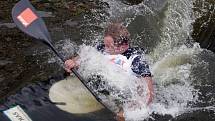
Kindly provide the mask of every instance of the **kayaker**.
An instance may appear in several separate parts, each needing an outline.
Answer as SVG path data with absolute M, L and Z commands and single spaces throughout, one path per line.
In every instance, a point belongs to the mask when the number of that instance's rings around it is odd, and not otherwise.
M 129 46 L 130 38 L 130 34 L 126 27 L 122 25 L 119 23 L 111 23 L 106 29 L 104 35 L 104 39 L 103 44 L 99 44 L 97 47 L 98 51 L 100 51 L 103 53 L 108 53 L 111 61 L 116 64 L 120 66 L 125 70 L 131 70 L 137 77 L 142 78 L 143 81 L 146 81 L 148 88 L 147 97 L 148 95 L 147 105 L 148 105 L 152 102 L 153 96 L 153 85 L 152 76 L 148 65 L 142 56 L 143 52 L 141 48 L 133 47 L 133 48 Z M 70 72 L 72 68 L 79 66 L 77 62 L 77 61 L 79 57 L 78 56 L 76 57 L 65 61 L 65 66 L 67 71 Z M 123 109 L 121 109 L 117 114 L 117 120 L 119 121 L 123 121 L 125 120 L 123 114 Z M 124 60 L 118 57 L 124 57 Z

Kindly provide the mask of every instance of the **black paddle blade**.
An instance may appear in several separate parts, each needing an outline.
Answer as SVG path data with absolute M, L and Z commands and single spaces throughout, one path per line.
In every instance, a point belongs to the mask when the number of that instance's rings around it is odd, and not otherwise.
M 46 43 L 47 44 L 49 44 L 51 40 L 49 33 L 45 24 L 43 20 L 40 18 L 35 9 L 28 0 L 21 0 L 13 7 L 12 12 L 12 16 L 13 20 L 20 30 L 21 30 L 25 33 L 26 33 L 31 36 L 38 39 L 39 40 Z

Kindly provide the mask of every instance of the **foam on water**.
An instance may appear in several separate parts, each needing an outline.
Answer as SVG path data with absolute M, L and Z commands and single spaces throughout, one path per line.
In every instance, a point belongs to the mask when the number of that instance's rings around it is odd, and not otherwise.
M 140 80 L 133 75 L 128 75 L 130 74 L 124 72 L 112 64 L 104 55 L 99 52 L 94 48 L 89 46 L 82 46 L 80 50 L 79 54 L 81 58 L 80 61 L 81 65 L 79 70 L 84 77 L 87 78 L 94 74 L 102 75 L 105 79 L 109 86 L 113 86 L 120 90 L 130 90 L 132 97 L 130 100 L 136 101 L 137 106 L 131 106 L 131 103 L 124 103 L 123 107 L 125 112 L 125 116 L 127 120 L 141 120 L 149 118 L 152 113 L 157 113 L 163 115 L 168 114 L 174 116 L 176 116 L 187 111 L 193 105 L 190 105 L 198 100 L 198 90 L 196 90 L 192 84 L 192 80 L 190 76 L 193 64 L 197 64 L 194 59 L 201 50 L 197 43 L 191 48 L 189 48 L 184 45 L 176 49 L 152 65 L 151 64 L 153 75 L 154 73 L 153 81 L 154 79 L 155 96 L 153 102 L 150 106 L 146 106 L 147 96 L 147 87 L 145 83 L 143 85 L 144 89 L 144 94 L 140 95 L 137 94 L 137 85 L 143 84 L 137 80 Z M 118 98 L 119 95 L 114 95 L 114 98 Z M 117 92 L 111 92 L 114 94 Z
M 146 96 L 147 88 L 145 83 L 140 83 L 140 79 L 139 79 L 135 76 L 125 71 L 111 63 L 111 62 L 106 56 L 99 52 L 94 48 L 89 46 L 82 46 L 81 50 L 79 54 L 81 59 L 80 60 L 80 65 L 81 65 L 79 69 L 80 73 L 86 78 L 90 78 L 93 74 L 99 75 L 103 77 L 103 81 L 108 84 L 103 86 L 115 87 L 114 88 L 114 90 L 111 90 L 110 94 L 113 98 L 120 99 L 122 99 L 118 96 L 125 95 L 125 97 L 127 98 L 120 100 L 124 102 L 133 100 L 134 101 L 140 100 L 141 97 L 137 95 L 137 86 L 141 84 L 144 88 L 145 91 L 142 91 L 145 93 L 140 94 L 144 97 L 138 102 L 142 105 L 144 105 L 146 101 Z M 101 88 L 107 88 L 102 86 L 100 88 L 94 91 L 101 90 Z M 128 100 L 127 95 L 128 93 L 128 97 L 131 96 Z M 126 106 L 130 106 L 128 105 L 123 105 Z
M 192 32 L 192 22 L 194 22 L 195 18 L 193 15 L 193 9 L 192 11 L 193 5 L 193 1 L 183 0 L 176 1 L 172 0 L 169 0 L 168 10 L 164 13 L 166 17 L 163 20 L 163 24 L 161 30 L 161 37 L 162 41 L 155 47 L 153 53 L 153 57 L 159 58 L 160 57 L 162 58 L 167 52 L 167 51 L 171 52 L 173 48 L 178 47 L 179 47 L 187 42 L 187 38 L 190 37 L 190 33 Z
M 184 45 L 178 48 L 173 49 L 171 53 L 165 54 L 167 55 L 150 66 L 154 76 L 153 78 L 154 82 L 155 96 L 153 102 L 150 106 L 146 106 L 147 96 L 146 97 L 147 88 L 145 84 L 144 85 L 145 93 L 141 96 L 137 95 L 135 87 L 140 84 L 135 80 L 139 80 L 134 76 L 126 73 L 122 71 L 118 68 L 110 63 L 108 59 L 94 48 L 89 46 L 82 46 L 79 52 L 80 57 L 81 57 L 80 61 L 81 65 L 79 70 L 86 78 L 93 74 L 103 75 L 109 85 L 113 86 L 120 90 L 132 90 L 132 100 L 138 101 L 139 105 L 131 107 L 130 104 L 132 103 L 125 103 L 124 106 L 125 116 L 127 120 L 141 120 L 149 118 L 152 113 L 155 113 L 163 115 L 168 114 L 174 117 L 189 111 L 196 110 L 192 106 L 198 99 L 198 89 L 194 89 L 193 81 L 191 73 L 193 67 L 200 63 L 196 58 L 202 51 L 198 44 L 194 44 L 194 46 L 190 48 Z M 118 94 L 113 97 L 117 98 Z
M 200 47 L 196 44 L 191 48 L 187 48 L 186 46 L 182 46 L 176 50 L 171 53 L 169 53 L 159 61 L 153 65 L 152 70 L 154 74 L 154 78 L 156 83 L 156 95 L 159 100 L 158 102 L 162 104 L 165 104 L 166 109 L 178 109 L 171 113 L 172 115 L 181 112 L 183 112 L 184 109 L 189 107 L 189 103 L 193 103 L 198 100 L 198 90 L 196 90 L 192 84 L 193 79 L 192 81 L 191 75 L 192 67 L 198 64 L 195 59 L 196 57 L 201 51 Z
M 149 118 L 152 113 L 155 113 L 163 115 L 168 114 L 174 117 L 189 111 L 193 110 L 192 105 L 198 100 L 199 92 L 193 85 L 193 79 L 191 73 L 193 68 L 199 63 L 205 64 L 206 67 L 207 64 L 197 59 L 198 54 L 202 51 L 197 43 L 192 46 L 193 47 L 188 47 L 184 44 L 192 31 L 191 23 L 195 20 L 195 18 L 192 11 L 193 1 L 189 1 L 185 0 L 176 1 L 170 0 L 168 3 L 168 8 L 165 13 L 166 17 L 161 21 L 163 21 L 161 37 L 161 42 L 155 47 L 153 51 L 149 53 L 146 57 L 149 61 L 154 76 L 153 78 L 154 82 L 155 96 L 153 102 L 149 107 L 141 103 L 138 108 L 128 108 L 129 106 L 125 104 L 124 106 L 125 116 L 127 120 L 141 120 Z M 120 2 L 108 0 L 110 7 L 108 11 L 111 17 L 123 16 L 129 17 L 124 20 L 125 25 L 127 25 L 135 19 L 137 15 L 142 15 L 151 14 L 156 17 L 156 13 L 151 10 L 146 4 L 142 3 L 138 5 L 128 6 Z M 96 54 L 93 52 L 91 56 L 95 57 L 94 60 L 84 69 L 88 68 L 88 73 L 94 69 L 100 74 L 106 75 L 110 80 L 117 80 L 118 82 L 112 85 L 121 85 L 120 89 L 126 85 L 131 85 L 129 80 L 125 81 L 126 79 L 130 79 L 132 77 L 128 77 L 123 74 L 120 77 L 120 74 L 113 71 L 115 67 L 103 63 L 102 68 L 99 62 L 104 62 L 106 61 L 101 61 L 98 53 Z M 138 101 L 138 96 L 134 94 L 134 98 Z M 99 70 L 98 72 L 98 68 L 104 69 L 103 71 Z M 146 102 L 146 93 L 144 96 Z M 82 56 L 82 57 L 86 58 L 86 55 Z M 98 65 L 94 65 L 96 62 Z
M 90 46 L 82 46 L 79 54 L 81 58 L 80 61 L 81 65 L 79 69 L 79 70 L 87 79 L 87 76 L 91 76 L 94 73 L 103 75 L 105 79 L 109 79 L 108 80 L 111 85 L 114 85 L 118 87 L 116 88 L 122 89 L 129 85 L 132 85 L 133 82 L 128 80 L 137 80 L 137 77 L 128 73 L 120 68 L 119 68 L 110 62 L 110 60 L 103 54 L 99 52 L 94 48 Z M 124 83 L 124 81 L 128 81 L 128 83 Z
M 198 57 L 202 50 L 197 43 L 192 43 L 191 46 L 187 46 L 187 38 L 190 38 L 190 34 L 192 31 L 192 23 L 196 18 L 193 12 L 193 1 L 187 0 L 167 0 L 168 4 L 166 10 L 162 10 L 164 16 L 159 19 L 161 26 L 159 36 L 161 40 L 156 46 L 154 46 L 151 52 L 145 56 L 149 63 L 153 74 L 154 86 L 154 98 L 153 103 L 148 106 L 144 105 L 147 100 L 147 87 L 145 83 L 143 83 L 144 90 L 144 94 L 141 96 L 136 93 L 136 89 L 137 85 L 142 84 L 137 81 L 139 79 L 122 71 L 110 63 L 108 59 L 94 48 L 89 46 L 81 46 L 79 51 L 81 67 L 79 69 L 80 73 L 86 78 L 93 74 L 96 74 L 104 76 L 105 80 L 109 85 L 114 87 L 119 90 L 130 90 L 132 97 L 130 100 L 135 100 L 139 105 L 131 107 L 129 102 L 124 104 L 124 109 L 126 120 L 133 120 L 133 121 L 151 118 L 151 113 L 156 113 L 162 115 L 170 115 L 174 117 L 187 112 L 204 109 L 214 109 L 214 106 L 200 107 L 194 107 L 195 103 L 201 101 L 199 98 L 199 89 L 195 87 L 196 79 L 192 74 L 193 70 L 200 65 L 203 67 L 204 74 L 208 72 L 208 63 Z M 154 6 L 146 2 L 151 2 L 150 0 L 146 0 L 146 1 L 137 5 L 129 6 L 119 1 L 109 0 L 102 0 L 110 5 L 104 10 L 109 14 L 108 16 L 103 13 L 100 14 L 97 9 L 93 17 L 99 20 L 101 16 L 105 18 L 105 20 L 100 22 L 90 23 L 90 25 L 105 28 L 112 18 L 119 18 L 127 26 L 134 21 L 137 16 L 151 15 L 157 19 L 158 17 L 157 11 L 161 10 L 165 4 L 161 5 L 158 9 L 153 9 Z M 93 43 L 99 41 L 104 38 L 101 31 L 97 32 L 92 30 L 88 37 L 90 38 L 85 40 L 87 41 L 92 40 Z M 112 94 L 114 98 L 118 98 L 116 92 L 113 90 Z M 157 26 L 152 23 L 151 26 Z M 151 3 L 156 3 L 156 0 Z M 144 34 L 144 31 L 140 34 Z M 99 88 L 105 88 L 104 86 Z M 122 91 L 121 94 L 125 94 Z

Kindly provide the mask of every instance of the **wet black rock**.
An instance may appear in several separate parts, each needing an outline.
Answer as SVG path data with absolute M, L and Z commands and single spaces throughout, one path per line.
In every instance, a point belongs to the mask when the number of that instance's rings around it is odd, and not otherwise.
M 13 63 L 12 61 L 2 60 L 0 60 L 0 67 L 5 66 L 5 65 Z
M 195 14 L 200 16 L 194 23 L 193 25 L 194 29 L 192 36 L 196 42 L 199 42 L 201 47 L 204 48 L 208 49 L 214 52 L 215 52 L 215 17 L 215 1 L 213 0 L 206 0 L 204 1 L 200 0 L 196 0 L 194 4 L 194 8 L 193 9 L 195 12 Z
M 145 0 L 123 0 L 121 1 L 129 5 L 135 5 L 139 4 Z
M 0 23 L 0 28 L 3 27 L 11 28 L 15 28 L 17 26 L 13 23 Z

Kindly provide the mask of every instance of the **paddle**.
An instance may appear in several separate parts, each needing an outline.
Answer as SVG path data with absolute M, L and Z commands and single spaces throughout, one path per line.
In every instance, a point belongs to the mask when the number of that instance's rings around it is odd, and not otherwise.
M 53 52 L 64 62 L 65 62 L 65 60 L 61 54 L 55 49 L 51 42 L 52 42 L 50 35 L 43 20 L 37 13 L 35 9 L 28 0 L 21 0 L 13 7 L 12 12 L 12 17 L 14 22 L 20 30 L 21 30 L 25 33 L 33 37 L 50 47 Z M 74 74 L 84 85 L 91 93 L 96 99 L 99 102 L 106 108 L 108 109 L 101 101 L 90 89 L 85 83 L 86 82 L 75 69 L 70 70 L 74 73 Z

